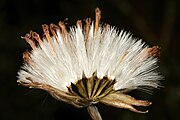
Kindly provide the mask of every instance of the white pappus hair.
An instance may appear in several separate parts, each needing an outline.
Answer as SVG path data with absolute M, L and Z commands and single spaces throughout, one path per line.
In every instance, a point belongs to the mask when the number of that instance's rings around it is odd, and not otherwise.
M 156 72 L 157 64 L 157 58 L 149 55 L 149 49 L 142 40 L 138 40 L 132 37 L 132 35 L 122 30 L 120 32 L 113 27 L 107 26 L 99 26 L 96 33 L 94 31 L 94 24 L 92 23 L 89 28 L 88 34 L 82 27 L 81 24 L 77 24 L 75 27 L 71 27 L 69 32 L 63 34 L 60 30 L 56 30 L 56 35 L 49 38 L 43 38 L 42 42 L 35 48 L 29 54 L 31 64 L 28 62 L 23 65 L 21 70 L 18 73 L 18 77 L 20 81 L 27 82 L 33 82 L 28 79 L 29 77 L 35 82 L 47 84 L 64 91 L 66 91 L 68 86 L 72 83 L 76 83 L 76 81 L 82 79 L 84 74 L 86 78 L 90 78 L 95 72 L 98 78 L 102 78 L 106 76 L 111 79 L 115 79 L 116 81 L 114 88 L 115 90 L 128 89 L 135 89 L 142 86 L 149 86 L 157 88 L 158 86 L 158 81 L 162 77 Z

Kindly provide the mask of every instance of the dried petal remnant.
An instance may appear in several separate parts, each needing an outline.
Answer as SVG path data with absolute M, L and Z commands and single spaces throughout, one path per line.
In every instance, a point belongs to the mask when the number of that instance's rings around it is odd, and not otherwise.
M 32 35 L 28 33 L 24 36 L 26 37 L 21 37 L 21 38 L 26 40 L 27 44 L 28 42 L 30 46 L 34 49 L 36 48 L 36 45 L 33 39 L 32 40 Z
M 55 38 L 57 43 L 59 43 L 58 38 L 56 31 L 59 31 L 59 27 L 56 25 L 51 23 L 50 26 L 50 30 L 52 34 Z
M 26 50 L 23 54 L 23 59 L 25 63 L 29 63 L 31 59 L 30 58 L 30 53 Z
M 43 30 L 46 37 L 51 46 L 52 48 L 53 46 L 52 41 L 49 31 L 49 26 L 45 24 L 43 25 L 42 26 Z
M 101 12 L 99 8 L 98 8 L 94 11 L 96 12 L 95 25 L 95 34 L 96 34 L 99 28 L 99 26 L 100 22 L 99 24 L 101 17 Z
M 148 52 L 149 56 L 160 57 L 160 50 L 159 52 L 160 47 L 158 46 L 154 46 L 150 48 L 149 47 Z

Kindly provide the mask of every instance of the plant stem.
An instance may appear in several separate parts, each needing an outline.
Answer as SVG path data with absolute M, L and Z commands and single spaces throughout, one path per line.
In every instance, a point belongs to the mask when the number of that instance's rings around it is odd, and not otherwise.
M 96 106 L 92 105 L 91 105 L 87 107 L 88 112 L 93 120 L 102 120 L 101 116 Z

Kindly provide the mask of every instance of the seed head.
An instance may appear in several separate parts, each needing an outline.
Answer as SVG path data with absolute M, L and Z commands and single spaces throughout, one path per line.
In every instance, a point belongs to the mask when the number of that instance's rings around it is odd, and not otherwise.
M 119 108 L 124 108 L 139 113 L 145 113 L 148 111 L 139 111 L 132 106 L 148 106 L 152 103 L 144 100 L 138 100 L 126 94 L 124 94 L 130 90 L 137 89 L 142 89 L 142 87 L 146 86 L 146 88 L 156 88 L 160 85 L 158 81 L 161 77 L 156 70 L 158 68 L 157 63 L 159 54 L 159 50 L 157 46 L 149 47 L 141 40 L 134 39 L 131 34 L 122 30 L 118 31 L 116 28 L 106 24 L 104 25 L 100 24 L 101 12 L 97 7 L 95 21 L 93 21 L 89 18 L 84 21 L 77 21 L 77 26 L 70 27 L 69 32 L 66 28 L 65 24 L 61 22 L 57 25 L 52 24 L 48 25 L 42 25 L 44 36 L 40 37 L 36 32 L 31 31 L 22 38 L 28 42 L 32 48 L 31 52 L 27 51 L 23 53 L 24 64 L 18 74 L 18 84 L 32 88 L 36 88 L 44 90 L 50 93 L 55 98 L 73 105 L 78 108 L 87 107 L 92 119 L 97 120 L 102 119 L 96 107 L 93 105 L 99 102 Z

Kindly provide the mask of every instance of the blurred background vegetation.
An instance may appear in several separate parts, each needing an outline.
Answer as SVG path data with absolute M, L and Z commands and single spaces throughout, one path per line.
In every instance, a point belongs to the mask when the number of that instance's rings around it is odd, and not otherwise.
M 160 72 L 165 76 L 165 80 L 162 81 L 163 88 L 154 91 L 152 95 L 150 95 L 140 91 L 136 91 L 129 93 L 139 99 L 148 99 L 154 103 L 151 106 L 146 108 L 150 110 L 148 114 L 139 114 L 131 112 L 127 110 L 119 109 L 99 104 L 97 105 L 104 120 L 180 120 L 180 55 L 179 44 L 180 46 L 180 30 L 179 26 L 180 16 L 180 1 L 176 0 L 55 0 L 0 0 L 0 86 L 0 120 L 67 120 L 71 119 L 84 120 L 91 120 L 85 108 L 81 109 L 77 109 L 72 106 L 56 100 L 45 92 L 40 90 L 33 90 L 20 86 L 18 86 L 16 81 L 17 72 L 22 64 L 22 54 L 26 49 L 30 49 L 30 46 L 23 40 L 19 37 L 24 35 L 31 30 L 37 31 L 39 34 L 43 34 L 41 28 L 41 24 L 57 23 L 61 20 L 62 21 L 68 18 L 68 26 L 74 25 L 78 19 L 83 19 L 89 17 L 94 19 L 94 11 L 97 6 L 102 10 L 102 19 L 103 23 L 108 23 L 112 25 L 132 32 L 136 37 L 144 39 L 149 45 L 158 45 L 161 47 Z

